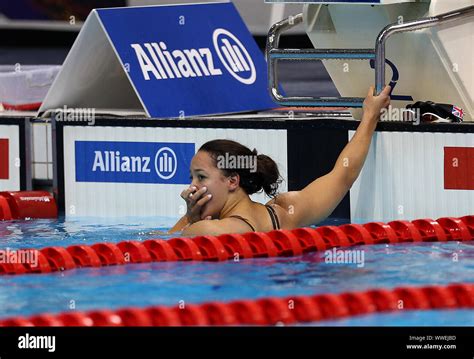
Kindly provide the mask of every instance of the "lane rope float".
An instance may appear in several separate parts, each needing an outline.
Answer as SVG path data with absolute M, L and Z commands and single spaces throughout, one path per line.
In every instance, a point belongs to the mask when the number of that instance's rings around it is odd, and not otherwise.
M 92 245 L 74 245 L 67 247 L 56 246 L 39 249 L 20 249 L 15 252 L 30 252 L 37 260 L 34 267 L 31 263 L 14 263 L 8 262 L 0 263 L 0 274 L 13 274 L 46 273 L 84 267 L 96 267 L 125 264 L 170 261 L 218 261 L 252 258 L 286 256 L 297 256 L 305 253 L 328 250 L 335 247 L 347 247 L 359 245 L 405 243 L 409 242 L 464 241 L 474 240 L 474 214 L 459 218 L 447 217 L 436 219 L 419 219 L 411 221 L 373 222 L 362 224 L 347 224 L 339 226 L 323 226 L 316 228 L 299 228 L 291 230 L 275 230 L 268 232 L 251 232 L 243 234 L 228 234 L 216 236 L 199 236 L 192 238 L 151 239 L 143 241 L 125 241 L 118 243 L 96 243 Z
M 268 325 L 306 323 L 338 319 L 370 314 L 408 310 L 474 309 L 474 284 L 463 283 L 442 286 L 400 287 L 393 289 L 374 289 L 336 294 L 324 294 L 282 297 L 270 297 L 251 300 L 239 300 L 228 302 L 215 301 L 199 304 L 187 304 L 183 306 L 154 306 L 142 308 L 131 307 L 112 310 L 73 311 L 56 314 L 41 314 L 28 317 L 13 317 L 0 320 L 0 326 L 165 326 L 254 325 Z
M 0 220 L 30 219 L 49 218 L 57 218 L 58 214 L 58 211 L 55 199 L 48 191 L 5 191 L 0 193 Z

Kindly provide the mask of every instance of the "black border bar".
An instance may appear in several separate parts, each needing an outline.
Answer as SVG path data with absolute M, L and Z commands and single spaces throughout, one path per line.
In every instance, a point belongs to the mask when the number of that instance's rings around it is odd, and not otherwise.
M 283 352 L 291 358 L 301 356 L 319 358 L 336 358 L 391 357 L 395 354 L 402 358 L 472 358 L 474 351 L 474 328 L 470 327 L 210 327 L 152 328 L 137 327 L 115 328 L 101 328 L 54 327 L 50 328 L 0 328 L 1 343 L 0 348 L 0 358 L 35 358 L 39 357 L 54 358 L 66 358 L 71 357 L 94 358 L 101 354 L 111 357 L 115 356 L 122 357 L 124 353 L 133 353 L 132 358 L 145 356 L 209 357 L 230 357 L 234 356 L 250 358 L 260 355 L 264 358 L 271 356 L 279 357 Z M 31 336 L 55 335 L 55 352 L 50 352 L 46 349 L 18 349 L 19 337 L 27 335 Z M 419 344 L 456 345 L 456 349 L 408 349 L 407 345 Z M 434 336 L 455 336 L 454 340 L 434 340 Z M 409 337 L 433 337 L 433 340 L 416 341 Z

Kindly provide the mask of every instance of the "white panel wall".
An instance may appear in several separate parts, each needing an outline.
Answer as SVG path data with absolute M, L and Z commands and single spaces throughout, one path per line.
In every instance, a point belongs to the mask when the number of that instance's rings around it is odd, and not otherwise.
M 239 142 L 247 146 L 251 149 L 256 148 L 259 154 L 266 154 L 273 158 L 277 163 L 284 181 L 281 186 L 280 191 L 287 191 L 287 143 L 286 130 L 217 129 L 175 128 L 147 128 L 82 126 L 64 127 L 64 152 L 65 208 L 66 216 L 87 216 L 110 217 L 139 216 L 154 216 L 179 217 L 183 215 L 184 201 L 180 198 L 180 194 L 188 185 L 163 184 L 103 183 L 75 182 L 75 141 L 119 141 L 142 142 L 184 142 L 195 143 L 196 150 L 204 143 L 210 140 L 221 138 L 228 138 Z M 251 197 L 256 201 L 265 202 L 269 200 L 262 193 Z
M 32 175 L 33 179 L 48 180 L 53 180 L 52 163 L 52 146 L 51 123 L 32 123 L 32 144 L 33 148 L 32 167 Z
M 474 214 L 474 190 L 444 190 L 444 146 L 469 147 L 474 147 L 474 134 L 450 133 L 390 132 L 378 132 L 374 134 L 367 159 L 360 175 L 350 192 L 351 212 L 351 221 L 368 220 L 385 221 L 401 219 L 431 218 L 435 219 L 444 216 L 459 216 Z M 349 140 L 354 135 L 355 131 L 349 131 Z

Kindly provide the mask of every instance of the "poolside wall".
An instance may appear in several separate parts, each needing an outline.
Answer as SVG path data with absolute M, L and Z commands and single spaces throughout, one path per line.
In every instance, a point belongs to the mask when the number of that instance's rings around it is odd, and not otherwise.
M 124 183 L 120 180 L 108 182 L 78 181 L 76 164 L 80 157 L 75 151 L 75 141 L 82 141 L 153 143 L 157 142 L 174 143 L 182 142 L 192 144 L 195 152 L 204 141 L 219 138 L 231 138 L 274 158 L 280 167 L 284 181 L 281 190 L 299 190 L 316 178 L 330 171 L 341 151 L 350 139 L 358 125 L 357 121 L 329 119 L 303 119 L 299 116 L 291 120 L 279 118 L 264 119 L 256 117 L 237 120 L 227 118 L 176 120 L 128 120 L 108 118 L 97 119 L 94 127 L 79 123 L 65 122 L 53 124 L 53 148 L 55 163 L 55 190 L 60 208 L 67 216 L 168 216 L 177 217 L 183 214 L 184 208 L 179 194 L 188 184 L 164 183 Z M 353 219 L 388 220 L 467 215 L 474 210 L 474 180 L 472 172 L 474 156 L 474 126 L 449 124 L 423 124 L 415 126 L 411 124 L 387 122 L 379 124 L 361 176 L 333 213 L 331 217 Z M 254 198 L 265 203 L 268 199 L 261 195 Z
M 436 218 L 448 216 L 463 216 L 474 211 L 474 133 L 391 132 L 383 131 L 375 133 L 362 173 L 350 191 L 351 215 L 352 220 L 369 218 L 378 221 L 390 219 L 409 219 L 425 217 Z M 349 138 L 353 138 L 354 131 L 349 131 Z
M 287 159 L 286 130 L 219 128 L 169 128 L 137 127 L 77 126 L 79 127 L 66 127 L 64 133 L 64 159 L 64 174 L 65 212 L 67 216 L 88 216 L 111 217 L 140 216 L 155 216 L 178 217 L 186 213 L 185 203 L 180 197 L 180 193 L 189 186 L 189 162 L 183 161 L 183 157 L 177 156 L 178 170 L 172 178 L 153 183 L 159 180 L 157 174 L 160 163 L 152 157 L 148 167 L 152 183 L 133 183 L 140 175 L 124 177 L 117 173 L 103 182 L 99 175 L 90 180 L 77 174 L 82 170 L 76 168 L 85 152 L 75 152 L 80 150 L 75 144 L 79 141 L 90 141 L 90 143 L 113 142 L 126 142 L 136 147 L 143 143 L 156 143 L 189 144 L 192 148 L 192 155 L 207 141 L 218 138 L 225 138 L 237 141 L 251 148 L 257 148 L 259 153 L 267 154 L 277 162 L 283 179 L 281 190 L 287 192 Z M 262 194 L 251 196 L 255 200 L 263 202 L 270 200 Z M 185 180 L 175 180 L 181 171 Z

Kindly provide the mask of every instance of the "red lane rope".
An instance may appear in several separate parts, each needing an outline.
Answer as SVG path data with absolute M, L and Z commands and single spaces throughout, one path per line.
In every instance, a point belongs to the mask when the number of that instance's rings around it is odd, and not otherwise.
M 33 218 L 57 218 L 58 214 L 57 206 L 53 196 L 49 192 L 43 191 L 4 191 L 0 193 L 0 220 L 5 220 Z
M 39 109 L 41 107 L 42 103 L 41 102 L 38 102 L 34 103 L 20 104 L 16 104 L 2 103 L 2 104 L 5 110 L 27 111 L 35 111 Z
M 390 243 L 448 241 L 474 241 L 474 214 L 460 218 L 444 217 L 437 220 L 427 219 L 419 219 L 412 221 L 373 222 L 364 224 L 347 224 L 339 226 L 323 226 L 316 228 L 299 228 L 291 230 L 275 230 L 268 232 L 251 232 L 243 234 L 228 234 L 217 236 L 199 236 L 192 238 L 152 239 L 144 241 L 124 241 L 117 244 L 111 243 L 98 243 L 91 245 L 74 245 L 67 247 L 48 247 L 41 249 L 18 249 L 16 258 L 21 258 L 21 254 L 28 253 L 38 259 L 35 267 L 32 263 L 6 262 L 0 263 L 0 274 L 46 273 L 84 267 L 98 267 L 102 266 L 165 261 L 220 261 L 247 258 L 287 256 L 297 256 L 303 253 L 327 250 L 336 247 L 345 247 L 359 245 Z
M 356 292 L 346 292 L 338 294 L 321 294 L 306 296 L 272 297 L 250 300 L 240 300 L 229 302 L 211 302 L 170 307 L 164 306 L 156 306 L 141 308 L 130 307 L 117 310 L 96 310 L 84 312 L 76 311 L 57 314 L 42 314 L 29 317 L 16 317 L 0 320 L 0 326 L 192 326 L 215 325 L 262 325 L 289 324 L 322 321 L 375 313 L 407 310 L 474 309 L 474 284 L 452 284 L 445 286 L 402 287 L 392 289 L 374 289 Z

